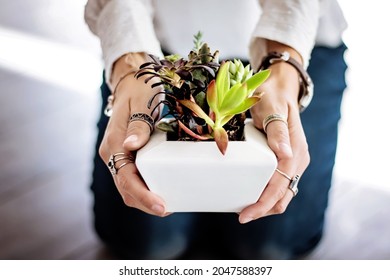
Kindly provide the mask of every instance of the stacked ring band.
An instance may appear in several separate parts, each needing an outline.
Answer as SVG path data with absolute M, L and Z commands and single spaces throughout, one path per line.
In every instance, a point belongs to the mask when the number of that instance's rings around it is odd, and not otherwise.
M 270 114 L 272 115 L 268 115 L 265 119 L 264 117 L 263 124 L 263 129 L 266 133 L 267 127 L 271 122 L 276 121 L 281 121 L 287 125 L 288 126 L 287 120 L 285 116 L 280 114 Z
M 109 160 L 107 165 L 112 175 L 116 175 L 121 168 L 130 163 L 134 163 L 135 159 L 133 155 L 131 154 L 126 154 L 122 152 L 118 153 L 116 153 L 110 156 Z M 122 163 L 117 166 L 115 165 L 119 162 L 121 162 L 122 160 Z

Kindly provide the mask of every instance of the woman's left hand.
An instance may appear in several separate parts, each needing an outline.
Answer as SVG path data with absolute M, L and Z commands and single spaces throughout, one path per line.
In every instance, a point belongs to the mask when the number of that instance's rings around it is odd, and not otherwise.
M 301 122 L 298 104 L 298 95 L 299 87 L 297 70 L 287 63 L 278 63 L 271 66 L 271 77 L 258 89 L 265 92 L 261 101 L 252 108 L 251 112 L 254 123 L 257 128 L 263 129 L 263 120 L 268 116 L 275 114 L 281 115 L 286 117 L 287 123 L 280 121 L 273 121 L 268 124 L 266 128 L 266 132 L 268 144 L 275 154 L 277 158 L 278 163 L 277 167 L 284 175 L 278 172 L 274 173 L 258 201 L 254 204 L 247 207 L 240 213 L 239 218 L 240 223 L 246 223 L 259 218 L 271 215 L 284 213 L 284 212 L 295 195 L 289 187 L 291 182 L 287 177 L 293 178 L 297 175 L 301 176 L 307 167 L 310 161 L 307 142 Z

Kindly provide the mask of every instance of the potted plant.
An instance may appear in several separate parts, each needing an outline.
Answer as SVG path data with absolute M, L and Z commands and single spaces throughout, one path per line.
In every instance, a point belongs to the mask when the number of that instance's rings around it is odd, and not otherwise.
M 264 135 L 256 129 L 250 120 L 246 120 L 246 111 L 261 100 L 261 95 L 255 92 L 256 88 L 264 82 L 269 75 L 269 69 L 254 74 L 249 65 L 245 67 L 240 60 L 218 62 L 218 51 L 211 53 L 207 43 L 201 42 L 201 32 L 194 37 L 194 48 L 185 59 L 177 55 L 171 55 L 161 59 L 151 55 L 151 61 L 140 66 L 137 77 L 147 75 L 146 83 L 158 76 L 158 81 L 150 86 L 154 87 L 162 85 L 164 90 L 156 94 L 150 101 L 150 105 L 157 96 L 161 95 L 165 97 L 156 107 L 164 104 L 169 109 L 157 125 L 157 129 L 152 135 L 150 140 L 137 154 L 136 164 L 140 173 L 151 191 L 157 193 L 166 201 L 167 211 L 172 212 L 239 212 L 247 206 L 256 202 L 276 168 L 276 157 L 268 146 Z

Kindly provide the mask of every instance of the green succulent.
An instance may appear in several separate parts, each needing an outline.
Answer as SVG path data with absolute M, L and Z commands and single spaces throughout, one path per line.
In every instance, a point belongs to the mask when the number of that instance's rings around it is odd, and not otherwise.
M 243 83 L 253 75 L 253 71 L 248 63 L 247 67 L 243 65 L 242 61 L 238 59 L 234 59 L 234 61 L 229 65 L 230 81 L 230 85 L 233 86 L 237 83 Z
M 268 77 L 271 71 L 267 70 L 261 71 L 247 79 L 238 81 L 231 87 L 231 74 L 229 70 L 232 63 L 230 60 L 222 64 L 218 72 L 216 79 L 211 81 L 207 89 L 207 102 L 211 110 L 210 114 L 206 114 L 196 103 L 190 100 L 181 100 L 180 103 L 194 112 L 199 117 L 203 119 L 211 128 L 213 132 L 213 136 L 221 153 L 225 154 L 228 143 L 228 135 L 223 126 L 231 120 L 236 115 L 245 112 L 258 102 L 261 98 L 261 94 L 254 94 L 255 91 Z
M 261 94 L 254 92 L 270 75 L 269 69 L 254 74 L 250 66 L 244 66 L 241 60 L 227 61 L 219 64 L 219 51 L 212 53 L 208 45 L 201 41 L 202 36 L 200 32 L 194 36 L 194 48 L 188 55 L 187 60 L 177 55 L 168 55 L 163 60 L 151 55 L 151 61 L 141 65 L 136 77 L 146 75 L 150 76 L 145 80 L 146 83 L 157 77 L 159 81 L 153 83 L 152 87 L 163 85 L 164 91 L 157 93 L 150 101 L 150 106 L 157 95 L 164 94 L 166 98 L 156 105 L 155 110 L 162 103 L 169 107 L 168 115 L 175 119 L 167 123 L 161 123 L 157 126 L 164 131 L 177 135 L 177 140 L 207 140 L 214 139 L 221 153 L 225 154 L 229 140 L 241 140 L 245 117 L 245 112 L 260 100 Z

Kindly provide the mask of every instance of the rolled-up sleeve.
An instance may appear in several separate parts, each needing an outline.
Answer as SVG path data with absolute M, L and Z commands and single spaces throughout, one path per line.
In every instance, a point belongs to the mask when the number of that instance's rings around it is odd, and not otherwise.
M 320 0 L 259 0 L 262 11 L 260 18 L 254 30 L 250 46 L 250 58 L 253 65 L 257 69 L 262 59 L 266 54 L 266 40 L 273 40 L 287 45 L 298 51 L 302 57 L 305 67 L 307 67 L 310 58 L 310 54 L 314 46 L 315 42 L 316 34 L 320 16 Z
M 85 9 L 85 20 L 91 31 L 100 38 L 107 80 L 109 82 L 111 75 L 112 67 L 114 62 L 123 55 L 130 52 L 143 52 L 153 54 L 158 56 L 162 56 L 160 44 L 155 33 L 153 23 L 153 9 L 151 1 L 147 0 L 88 0 Z

